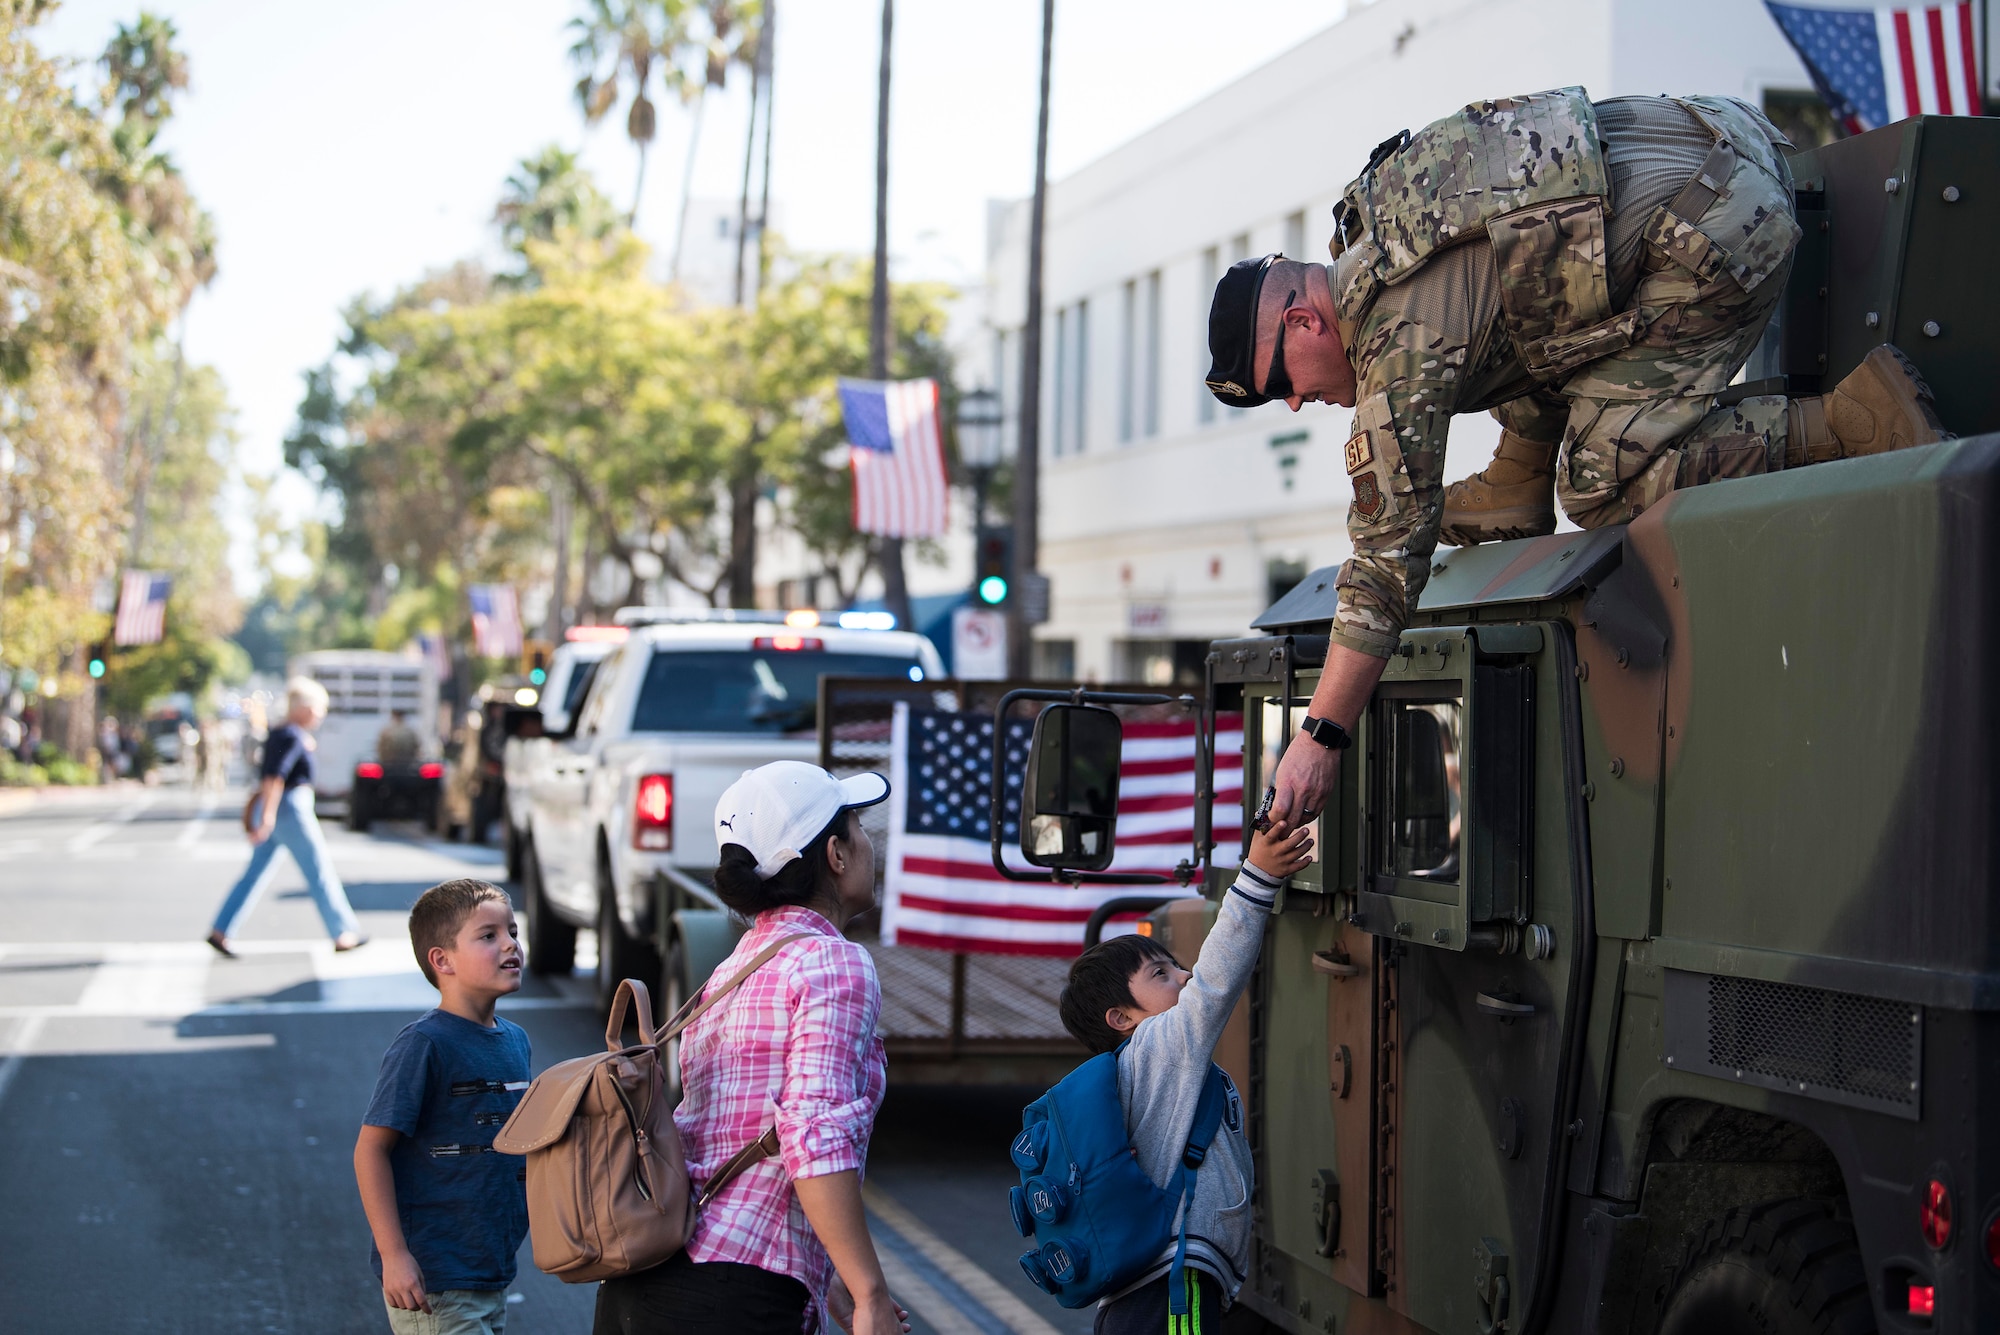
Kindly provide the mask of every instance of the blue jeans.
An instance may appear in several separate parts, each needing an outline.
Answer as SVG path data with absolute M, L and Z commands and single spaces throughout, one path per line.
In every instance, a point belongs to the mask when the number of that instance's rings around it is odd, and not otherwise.
M 233 934 L 236 923 L 254 903 L 268 879 L 277 852 L 281 847 L 289 851 L 300 869 L 330 936 L 361 933 L 340 879 L 331 862 L 314 812 L 312 787 L 302 784 L 286 791 L 280 803 L 272 836 L 255 846 L 249 864 L 224 901 L 214 922 L 214 930 L 227 938 Z

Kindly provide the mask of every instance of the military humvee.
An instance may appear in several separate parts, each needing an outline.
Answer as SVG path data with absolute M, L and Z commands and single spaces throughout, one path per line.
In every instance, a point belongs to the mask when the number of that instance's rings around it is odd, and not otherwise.
M 1285 1332 L 1832 1332 L 2000 1330 L 2000 433 L 2000 384 L 2000 123 L 1924 117 L 1794 158 L 1803 242 L 1782 314 L 1750 374 L 1807 393 L 1832 384 L 1878 342 L 1894 341 L 1926 372 L 1957 442 L 1682 491 L 1628 526 L 1441 552 L 1417 615 L 1370 706 L 1321 825 L 1320 860 L 1286 891 L 1224 1061 L 1245 1093 L 1257 1170 L 1254 1259 L 1240 1303 Z M 1335 601 L 1332 568 L 1310 576 L 1254 624 L 1263 635 L 1213 645 L 1205 709 L 1245 715 L 1245 803 L 1255 803 L 1315 687 Z M 1151 928 L 1190 963 L 1214 907 L 1188 899 L 1155 912 Z M 1229 882 L 1226 864 L 1206 876 L 1211 899 Z

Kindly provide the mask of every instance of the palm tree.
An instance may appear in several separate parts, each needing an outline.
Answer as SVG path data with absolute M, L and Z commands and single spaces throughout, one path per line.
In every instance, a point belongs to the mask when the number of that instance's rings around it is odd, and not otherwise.
M 693 68 L 680 68 L 678 74 L 683 100 L 691 105 L 690 143 L 684 166 L 679 217 L 669 276 L 678 278 L 686 232 L 693 173 L 707 91 L 725 88 L 729 65 L 740 64 L 755 68 L 762 24 L 763 0 L 705 0 L 706 32 L 698 38 L 690 36 L 679 51 Z M 754 132 L 756 89 L 753 83 L 751 120 Z
M 625 130 L 638 151 L 638 172 L 627 223 L 634 225 L 644 180 L 648 150 L 656 132 L 656 109 L 648 90 L 654 64 L 659 62 L 665 87 L 687 99 L 686 83 L 678 59 L 689 43 L 687 0 L 586 0 L 586 15 L 572 20 L 569 26 L 576 35 L 568 54 L 579 75 L 575 90 L 587 124 L 596 125 L 619 101 L 622 86 L 631 84 Z
M 586 240 L 601 239 L 619 225 L 613 206 L 575 154 L 551 144 L 533 156 L 523 159 L 506 181 L 493 217 L 508 248 L 519 255 L 529 240 L 551 240 L 562 230 L 573 231 Z

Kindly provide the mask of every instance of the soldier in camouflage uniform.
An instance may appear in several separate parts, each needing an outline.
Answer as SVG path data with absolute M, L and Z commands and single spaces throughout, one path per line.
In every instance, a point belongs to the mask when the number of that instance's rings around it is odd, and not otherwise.
M 1358 405 L 1344 460 L 1355 494 L 1348 521 L 1355 555 L 1341 570 L 1333 649 L 1310 715 L 1335 724 L 1323 742 L 1352 727 L 1426 582 L 1437 540 L 1471 542 L 1552 532 L 1555 500 L 1584 528 L 1628 521 L 1679 487 L 1933 441 L 1943 434 L 1926 388 L 1902 354 L 1883 346 L 1832 393 L 1803 400 L 1770 395 L 1716 403 L 1755 345 L 1783 291 L 1798 236 L 1783 138 L 1759 112 L 1731 98 L 1623 98 L 1593 105 L 1579 87 L 1481 103 L 1379 147 L 1336 210 L 1332 265 L 1308 265 L 1272 256 L 1235 265 L 1219 282 L 1210 316 L 1211 392 L 1234 407 L 1280 399 Z M 1447 490 L 1441 478 L 1450 416 L 1489 408 L 1504 428 L 1493 465 Z M 1336 753 L 1293 746 L 1280 769 L 1278 809 L 1296 819 L 1322 808 Z

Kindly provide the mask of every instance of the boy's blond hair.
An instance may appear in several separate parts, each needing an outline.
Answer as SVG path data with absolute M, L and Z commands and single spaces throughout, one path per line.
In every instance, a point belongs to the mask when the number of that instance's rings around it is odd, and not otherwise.
M 412 946 L 421 970 L 433 987 L 438 987 L 438 979 L 427 956 L 432 948 L 453 949 L 459 929 L 481 904 L 494 901 L 512 910 L 511 901 L 505 891 L 490 883 L 472 878 L 457 878 L 439 884 L 425 891 L 411 908 L 409 923 Z

